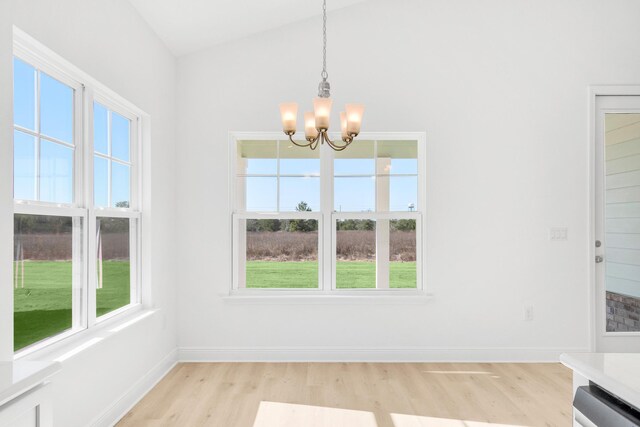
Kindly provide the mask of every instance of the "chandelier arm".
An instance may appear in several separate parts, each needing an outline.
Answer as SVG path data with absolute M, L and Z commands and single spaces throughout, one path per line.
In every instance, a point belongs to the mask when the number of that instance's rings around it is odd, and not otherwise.
M 315 143 L 317 143 L 318 140 L 320 135 L 313 140 L 309 141 L 309 139 L 307 144 L 296 142 L 293 138 L 293 134 L 288 134 L 290 141 L 291 142 L 295 145 L 301 147 L 311 147 L 311 149 L 315 149 L 316 148 L 312 145 Z
M 342 140 L 346 144 L 344 145 L 339 145 L 335 142 L 330 139 L 326 131 L 321 132 L 323 136 L 323 140 L 327 142 L 327 143 L 333 150 L 338 151 L 342 151 L 348 147 L 351 143 L 354 140 L 352 139 L 348 141 Z

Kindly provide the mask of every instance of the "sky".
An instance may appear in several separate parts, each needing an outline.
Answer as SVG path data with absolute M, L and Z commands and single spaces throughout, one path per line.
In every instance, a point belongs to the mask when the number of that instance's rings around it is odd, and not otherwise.
M 14 57 L 14 125 L 32 132 L 40 137 L 18 129 L 14 129 L 14 198 L 22 200 L 36 200 L 48 202 L 69 204 L 73 203 L 73 161 L 74 157 L 73 140 L 73 89 L 43 72 L 39 72 L 25 62 Z M 94 151 L 107 157 L 94 155 L 94 195 L 95 205 L 105 207 L 109 204 L 109 170 L 111 170 L 111 207 L 120 202 L 130 202 L 130 166 L 124 162 L 130 162 L 130 120 L 94 102 Z

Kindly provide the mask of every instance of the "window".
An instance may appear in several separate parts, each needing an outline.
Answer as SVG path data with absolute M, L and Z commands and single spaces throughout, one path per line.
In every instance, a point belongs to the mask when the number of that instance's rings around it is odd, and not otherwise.
M 281 290 L 328 293 L 360 292 L 368 290 L 396 292 L 421 290 L 421 211 L 423 204 L 421 181 L 424 138 L 422 134 L 385 135 L 379 139 L 358 139 L 346 150 L 337 153 L 325 146 L 313 151 L 279 139 L 280 135 L 234 135 L 232 139 L 233 189 L 233 289 L 237 292 L 258 292 Z
M 32 41 L 17 40 L 14 49 L 14 350 L 26 352 L 85 329 L 139 302 L 138 249 L 140 212 L 138 196 L 139 172 L 137 151 L 139 147 L 138 126 L 140 113 L 81 72 L 40 46 L 28 46 Z

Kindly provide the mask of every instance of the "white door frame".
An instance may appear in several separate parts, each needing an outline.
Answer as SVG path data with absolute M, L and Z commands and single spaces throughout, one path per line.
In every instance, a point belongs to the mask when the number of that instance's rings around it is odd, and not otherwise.
M 589 104 L 588 133 L 589 137 L 588 160 L 589 182 L 588 180 L 589 205 L 588 220 L 589 228 L 588 233 L 589 237 L 588 254 L 589 278 L 589 333 L 590 341 L 589 345 L 590 351 L 595 352 L 598 339 L 602 326 L 596 323 L 596 315 L 599 308 L 599 298 L 603 297 L 598 291 L 595 257 L 596 253 L 595 242 L 597 235 L 598 218 L 596 214 L 597 169 L 596 164 L 598 160 L 596 150 L 597 138 L 597 96 L 640 96 L 640 85 L 592 85 L 588 87 Z M 640 333 L 615 333 L 614 336 L 640 336 Z M 604 335 L 612 335 L 611 333 L 607 334 L 605 329 Z

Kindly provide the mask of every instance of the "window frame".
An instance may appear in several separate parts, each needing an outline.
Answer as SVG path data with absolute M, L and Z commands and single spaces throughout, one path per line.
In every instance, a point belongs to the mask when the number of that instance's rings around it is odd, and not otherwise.
M 130 276 L 132 283 L 130 283 L 130 303 L 100 316 L 96 316 L 97 302 L 97 275 L 95 262 L 89 262 L 89 276 L 90 288 L 88 304 L 89 315 L 88 327 L 99 324 L 120 314 L 125 312 L 141 303 L 141 270 L 139 266 L 141 255 L 140 246 L 141 198 L 141 168 L 140 164 L 142 159 L 141 144 L 142 138 L 140 126 L 141 122 L 141 115 L 137 115 L 118 98 L 103 88 L 87 87 L 87 112 L 86 118 L 87 140 L 86 161 L 89 179 L 85 189 L 85 193 L 88 201 L 89 219 L 89 233 L 91 237 L 88 246 L 89 254 L 97 254 L 97 242 L 95 238 L 97 230 L 97 218 L 128 218 L 130 222 Z M 130 120 L 130 160 L 128 164 L 130 168 L 130 208 L 104 207 L 96 207 L 94 197 L 94 155 L 95 157 L 93 115 L 94 102 L 99 103 L 110 111 L 115 112 Z M 100 156 L 113 162 L 111 154 L 107 157 Z M 108 186 L 111 193 L 111 181 Z M 108 194 L 109 202 L 112 194 Z
M 142 144 L 143 138 L 142 119 L 147 116 L 143 111 L 14 26 L 13 56 L 31 66 L 38 72 L 43 72 L 74 89 L 73 116 L 73 186 L 72 204 L 14 199 L 14 216 L 20 214 L 81 217 L 82 221 L 82 260 L 73 259 L 73 263 L 81 262 L 82 282 L 80 289 L 73 285 L 72 328 L 34 343 L 14 352 L 14 358 L 18 359 L 43 349 L 118 316 L 130 313 L 142 307 L 142 252 L 141 247 L 142 231 Z M 94 100 L 130 120 L 130 208 L 95 208 L 93 196 L 94 181 L 93 168 L 94 149 L 93 144 L 93 104 Z M 98 217 L 130 218 L 130 231 L 130 303 L 101 316 L 96 316 L 96 221 Z M 14 124 L 13 128 L 39 138 L 39 124 L 35 125 L 37 133 Z M 36 91 L 36 108 L 38 111 L 39 95 Z M 45 139 L 56 141 L 54 137 Z M 36 122 L 40 115 L 37 111 Z
M 417 174 L 417 210 L 412 212 L 397 211 L 385 212 L 334 212 L 334 173 L 333 162 L 336 154 L 330 147 L 322 145 L 318 148 L 320 159 L 320 211 L 308 212 L 256 212 L 238 211 L 238 194 L 244 195 L 244 191 L 238 192 L 237 167 L 238 142 L 245 140 L 288 141 L 281 132 L 229 132 L 229 198 L 228 202 L 230 226 L 232 231 L 230 272 L 232 279 L 229 291 L 230 297 L 265 296 L 365 296 L 427 296 L 425 284 L 426 252 L 424 248 L 425 224 L 424 216 L 426 201 L 426 132 L 364 132 L 359 135 L 358 140 L 389 141 L 416 141 L 418 169 Z M 334 225 L 337 219 L 350 218 L 359 219 L 366 218 L 375 219 L 416 219 L 416 288 L 383 289 L 379 288 L 357 289 L 336 289 L 336 229 Z M 238 225 L 238 219 L 266 219 L 278 219 L 299 218 L 310 219 L 318 219 L 318 236 L 319 244 L 318 261 L 320 270 L 318 276 L 319 284 L 318 288 L 298 289 L 273 288 L 269 289 L 247 289 L 239 286 L 239 262 L 237 253 L 242 235 Z M 340 138 L 340 133 L 330 133 L 330 138 Z M 377 155 L 377 142 L 375 146 Z

